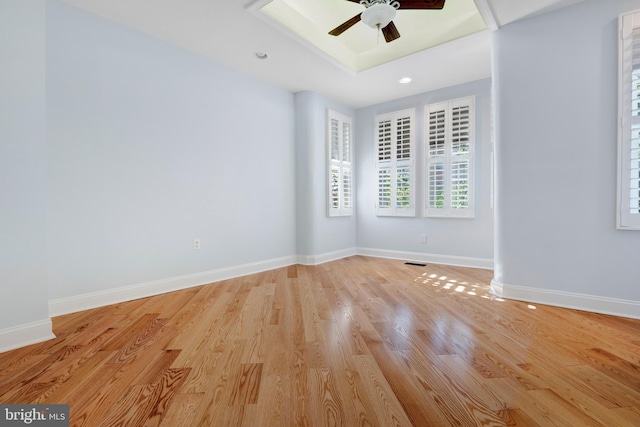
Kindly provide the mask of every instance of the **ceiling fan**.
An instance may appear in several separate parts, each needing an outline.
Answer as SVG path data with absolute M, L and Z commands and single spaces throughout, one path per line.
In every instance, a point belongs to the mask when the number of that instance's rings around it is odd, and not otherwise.
M 385 38 L 386 42 L 391 42 L 401 36 L 392 20 L 395 16 L 396 10 L 409 9 L 419 10 L 424 9 L 443 9 L 446 0 L 347 0 L 355 3 L 359 3 L 366 7 L 364 11 L 343 23 L 329 32 L 329 35 L 338 36 L 361 20 L 371 27 L 382 31 Z

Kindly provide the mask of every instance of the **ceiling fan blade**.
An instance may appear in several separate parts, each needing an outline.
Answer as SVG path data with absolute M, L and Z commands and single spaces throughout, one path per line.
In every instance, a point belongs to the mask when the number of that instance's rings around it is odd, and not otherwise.
M 441 9 L 445 6 L 445 0 L 398 0 L 400 4 L 399 9 Z
M 337 36 L 341 34 L 348 29 L 357 23 L 361 20 L 361 14 L 359 14 L 346 21 L 342 24 L 335 28 L 329 32 L 330 35 Z
M 393 22 L 392 20 L 387 26 L 382 29 L 382 32 L 387 43 L 395 40 L 399 38 L 400 37 L 400 33 L 398 32 L 397 28 Z

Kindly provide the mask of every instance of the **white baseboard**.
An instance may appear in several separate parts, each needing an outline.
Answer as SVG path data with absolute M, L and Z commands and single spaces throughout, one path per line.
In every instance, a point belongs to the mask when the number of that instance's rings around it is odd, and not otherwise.
M 482 268 L 492 268 L 493 264 L 492 260 L 475 258 L 450 256 L 361 248 L 350 248 L 318 255 L 299 255 L 252 263 L 231 267 L 148 282 L 69 297 L 56 299 L 49 301 L 49 312 L 52 317 L 123 302 L 202 285 L 292 265 L 297 263 L 305 265 L 316 265 L 355 255 L 360 255 L 453 265 Z
M 640 301 L 626 300 L 583 294 L 513 285 L 506 284 L 498 282 L 494 279 L 491 283 L 491 290 L 493 294 L 503 298 L 573 309 L 617 316 L 640 319 Z
M 296 264 L 297 256 L 286 257 L 203 272 L 153 281 L 102 291 L 89 293 L 65 298 L 61 298 L 49 301 L 49 312 L 52 317 L 104 306 L 124 302 L 211 283 L 252 274 Z
M 318 255 L 298 255 L 297 259 L 299 264 L 304 265 L 317 265 L 336 260 L 356 255 L 356 248 L 350 248 Z
M 55 336 L 52 331 L 52 323 L 50 319 L 24 324 L 0 330 L 0 353 L 3 352 L 38 343 L 55 338 Z
M 406 260 L 407 261 L 439 264 L 487 269 L 493 269 L 493 259 L 478 258 L 424 253 L 387 250 L 368 248 L 362 248 L 360 247 L 356 249 L 357 255 L 369 256 L 383 258 Z

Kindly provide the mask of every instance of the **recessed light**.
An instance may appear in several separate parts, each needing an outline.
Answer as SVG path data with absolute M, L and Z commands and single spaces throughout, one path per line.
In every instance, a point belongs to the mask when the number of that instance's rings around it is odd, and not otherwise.
M 262 59 L 263 60 L 268 59 L 268 54 L 264 52 L 256 52 L 255 54 L 258 59 Z
M 409 77 L 404 77 L 399 80 L 399 83 L 404 84 L 410 83 L 413 80 Z

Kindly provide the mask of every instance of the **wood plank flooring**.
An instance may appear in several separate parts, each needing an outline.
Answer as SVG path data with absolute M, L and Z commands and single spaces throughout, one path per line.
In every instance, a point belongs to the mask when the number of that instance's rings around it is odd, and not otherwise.
M 418 426 L 640 426 L 640 321 L 498 299 L 487 292 L 492 271 L 434 265 L 424 267 L 405 265 L 402 261 L 360 257 L 353 257 L 317 266 L 293 266 L 185 290 L 54 318 L 55 340 L 0 354 L 0 403 L 70 403 L 71 426 Z

